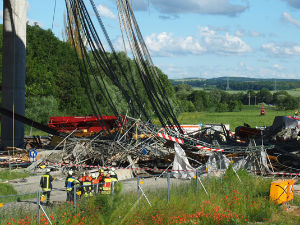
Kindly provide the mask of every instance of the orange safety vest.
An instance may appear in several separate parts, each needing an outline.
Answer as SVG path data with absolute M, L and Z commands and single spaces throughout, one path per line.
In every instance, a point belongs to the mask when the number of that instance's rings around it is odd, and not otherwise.
M 80 181 L 84 182 L 86 181 L 89 182 L 87 181 L 92 181 L 92 178 L 89 176 L 82 176 L 84 177 L 80 178 Z
M 99 183 L 99 179 L 93 179 L 92 182 L 92 184 L 98 184 Z

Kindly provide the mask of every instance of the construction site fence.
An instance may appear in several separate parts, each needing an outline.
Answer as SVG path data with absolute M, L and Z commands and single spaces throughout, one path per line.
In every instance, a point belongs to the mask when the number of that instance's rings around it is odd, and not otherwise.
M 50 166 L 59 167 L 63 167 L 63 166 L 71 168 L 73 167 L 80 168 L 93 168 L 111 170 L 113 169 L 118 170 L 123 170 L 140 171 L 161 172 L 165 173 L 166 172 L 172 172 L 170 173 L 179 172 L 196 172 L 196 170 L 203 172 L 207 172 L 207 169 L 205 168 L 185 170 L 184 169 L 178 170 L 180 169 L 172 169 L 166 168 L 168 169 L 149 168 L 145 167 L 146 168 L 134 167 L 124 167 L 104 166 L 91 165 L 83 164 L 63 163 L 45 162 L 44 162 L 46 165 Z M 266 175 L 273 175 L 292 176 L 300 176 L 300 172 L 268 172 L 270 173 L 266 173 Z M 225 169 L 219 169 L 215 172 L 225 171 Z M 261 171 L 249 171 L 255 173 Z

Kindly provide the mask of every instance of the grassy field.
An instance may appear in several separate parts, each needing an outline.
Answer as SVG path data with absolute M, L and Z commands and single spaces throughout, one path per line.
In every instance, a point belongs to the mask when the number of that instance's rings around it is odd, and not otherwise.
M 113 196 L 107 195 L 98 195 L 95 197 L 82 199 L 79 203 L 77 209 L 77 213 L 73 213 L 73 207 L 72 203 L 65 203 L 46 209 L 53 224 L 88 224 L 117 225 L 121 224 L 132 225 L 148 225 L 157 224 L 161 225 L 174 224 L 198 224 L 204 225 L 225 224 L 229 225 L 240 224 L 270 224 L 294 225 L 295 221 L 299 221 L 299 211 L 294 214 L 284 211 L 284 206 L 277 205 L 270 201 L 269 196 L 270 183 L 272 179 L 253 176 L 244 171 L 238 171 L 242 183 L 238 179 L 231 168 L 222 178 L 203 178 L 202 181 L 208 193 L 206 194 L 199 183 L 197 188 L 194 178 L 188 183 L 175 186 L 171 186 L 170 202 L 167 201 L 167 189 L 151 189 L 144 188 L 144 192 L 151 203 L 150 207 L 142 193 L 138 203 L 136 191 L 124 194 L 120 194 L 117 190 Z M 26 214 L 26 212 L 21 212 L 15 216 L 6 218 L 0 214 L 0 220 L 2 219 L 5 224 L 31 224 L 36 224 L 36 218 L 34 214 Z M 295 200 L 290 204 L 294 207 L 299 207 L 300 203 L 298 194 Z M 44 215 L 42 215 L 41 224 L 49 224 Z
M 220 113 L 214 112 L 197 112 L 183 113 L 179 115 L 178 119 L 181 124 L 198 124 L 203 123 L 201 124 L 217 123 L 230 124 L 231 129 L 234 129 L 235 127 L 243 125 L 245 123 L 249 124 L 251 127 L 262 126 L 268 126 L 272 125 L 275 116 L 286 116 L 293 115 L 294 111 L 293 110 L 287 111 L 278 111 L 273 107 L 265 107 L 265 112 L 266 112 L 265 116 L 260 116 L 260 108 L 253 106 L 245 106 L 241 112 L 224 112 Z
M 0 196 L 13 195 L 14 195 L 18 194 L 11 184 L 3 183 L 1 183 L 6 181 L 9 180 L 21 178 L 25 178 L 29 176 L 30 174 L 22 172 L 15 171 L 11 171 L 11 173 L 8 169 L 7 169 L 0 170 L 0 171 Z M 0 203 L 15 202 L 13 201 L 23 200 L 27 199 L 32 198 L 32 195 L 26 195 L 28 196 L 16 197 L 12 197 L 0 198 Z
M 21 178 L 25 178 L 31 175 L 28 173 L 23 172 L 15 171 L 14 170 L 10 171 L 7 169 L 1 169 L 0 172 L 0 182 L 1 180 L 3 181 L 15 179 Z

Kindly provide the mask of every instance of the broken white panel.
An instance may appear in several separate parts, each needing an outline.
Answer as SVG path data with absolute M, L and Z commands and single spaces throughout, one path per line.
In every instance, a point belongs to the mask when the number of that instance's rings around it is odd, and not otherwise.
M 259 165 L 258 167 L 256 160 L 257 161 L 254 155 L 251 155 L 239 160 L 234 163 L 233 167 L 236 171 L 242 169 L 250 171 L 257 171 L 255 170 L 259 169 Z
M 188 160 L 184 151 L 178 143 L 174 143 L 174 145 L 175 155 L 172 169 L 173 171 L 173 176 L 177 178 L 186 178 L 190 179 L 194 177 L 195 173 L 195 169 L 191 166 Z
M 207 162 L 206 164 L 206 168 L 208 173 L 214 172 L 218 172 L 220 170 L 225 170 L 229 167 L 230 163 L 230 160 L 221 154 L 219 153 L 214 153 L 209 157 Z

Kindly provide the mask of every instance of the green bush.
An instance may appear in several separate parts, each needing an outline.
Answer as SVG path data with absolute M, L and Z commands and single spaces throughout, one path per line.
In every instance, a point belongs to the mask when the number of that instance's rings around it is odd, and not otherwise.
M 228 110 L 228 104 L 226 103 L 218 103 L 216 106 L 216 112 L 227 112 Z

